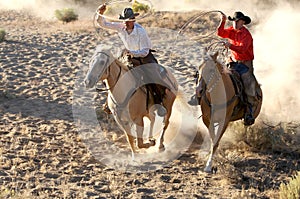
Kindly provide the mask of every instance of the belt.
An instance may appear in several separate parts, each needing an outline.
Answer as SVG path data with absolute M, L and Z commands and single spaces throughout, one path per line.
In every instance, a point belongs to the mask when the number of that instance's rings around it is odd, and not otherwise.
M 253 60 L 236 60 L 236 62 L 241 63 L 253 62 L 251 61 Z

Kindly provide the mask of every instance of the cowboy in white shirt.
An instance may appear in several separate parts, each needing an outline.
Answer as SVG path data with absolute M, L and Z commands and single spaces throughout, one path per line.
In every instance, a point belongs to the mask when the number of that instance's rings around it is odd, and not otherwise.
M 135 17 L 139 15 L 139 13 L 134 13 L 131 8 L 125 8 L 119 18 L 120 19 L 124 20 L 124 22 L 109 22 L 105 20 L 102 16 L 106 9 L 106 5 L 104 3 L 99 9 L 98 22 L 99 26 L 103 28 L 109 29 L 116 30 L 124 45 L 126 49 L 126 54 L 132 56 L 134 64 L 132 65 L 136 66 L 142 64 L 151 63 L 158 63 L 151 52 L 152 45 L 147 33 L 145 29 L 139 24 L 135 22 Z M 136 60 L 140 61 L 140 64 L 135 63 Z
M 125 50 L 124 55 L 127 55 L 128 61 L 135 67 L 143 64 L 147 64 L 154 63 L 151 67 L 142 67 L 143 72 L 142 74 L 144 81 L 147 77 L 147 79 L 153 82 L 158 82 L 161 80 L 159 72 L 162 68 L 156 63 L 158 63 L 156 59 L 153 55 L 151 51 L 152 45 L 147 33 L 145 29 L 139 24 L 135 22 L 135 17 L 139 15 L 139 13 L 134 13 L 132 8 L 125 8 L 119 18 L 125 22 L 112 22 L 106 21 L 103 15 L 106 9 L 106 5 L 104 4 L 100 6 L 98 11 L 99 13 L 97 20 L 100 27 L 117 31 L 126 49 Z M 156 104 L 161 104 L 163 96 L 165 93 L 165 87 L 158 84 L 151 83 L 147 85 L 147 87 L 153 95 Z M 167 112 L 163 110 L 162 112 Z

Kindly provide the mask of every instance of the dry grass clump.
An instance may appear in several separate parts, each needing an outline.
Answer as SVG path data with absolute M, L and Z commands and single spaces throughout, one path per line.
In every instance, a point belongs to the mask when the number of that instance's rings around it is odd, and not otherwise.
M 76 14 L 74 10 L 71 8 L 66 8 L 59 10 L 55 10 L 55 15 L 57 19 L 63 22 L 67 23 L 69 22 L 78 20 L 78 14 Z
M 288 184 L 281 183 L 280 188 L 280 198 L 283 199 L 296 199 L 300 198 L 300 170 L 296 176 L 291 178 Z
M 132 9 L 136 12 L 143 12 L 147 13 L 149 11 L 150 7 L 148 5 L 141 3 L 137 1 L 135 1 L 132 7 Z
M 237 135 L 235 139 L 237 143 L 243 142 L 245 143 L 254 149 L 259 150 L 271 150 L 277 152 L 286 152 L 290 151 L 299 152 L 297 148 L 294 148 L 300 140 L 299 139 L 299 135 L 297 138 L 296 130 L 300 125 L 292 122 L 288 123 L 280 123 L 276 125 L 269 125 L 263 122 L 247 128 L 241 123 L 236 122 L 230 125 L 229 129 Z
M 0 42 L 4 41 L 6 33 L 4 29 L 0 28 Z

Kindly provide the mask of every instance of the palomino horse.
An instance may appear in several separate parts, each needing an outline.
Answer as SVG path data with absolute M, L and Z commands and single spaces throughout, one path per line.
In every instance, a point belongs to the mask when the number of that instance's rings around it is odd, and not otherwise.
M 98 81 L 104 81 L 108 92 L 108 106 L 113 114 L 115 120 L 119 126 L 124 132 L 130 145 L 132 154 L 132 159 L 134 159 L 134 155 L 137 151 L 134 142 L 136 136 L 137 140 L 137 148 L 148 148 L 155 145 L 155 141 L 152 137 L 153 133 L 153 128 L 156 116 L 155 112 L 160 105 L 154 103 L 154 99 L 145 88 L 146 81 L 142 85 L 138 85 L 141 81 L 141 74 L 139 74 L 139 66 L 129 70 L 127 65 L 120 61 L 114 58 L 111 52 L 111 49 L 105 46 L 98 46 L 90 62 L 89 70 L 85 79 L 85 84 L 87 88 L 93 88 Z M 165 74 L 164 79 L 160 78 L 161 82 L 165 82 L 166 87 L 164 97 L 163 95 L 162 103 L 166 110 L 166 113 L 164 117 L 164 126 L 159 138 L 159 151 L 164 150 L 164 134 L 169 124 L 173 103 L 176 97 L 178 87 L 175 77 L 166 69 L 164 69 Z M 144 143 L 143 139 L 144 125 L 143 117 L 149 118 L 150 122 L 150 126 L 149 141 Z M 155 66 L 146 64 L 146 67 L 151 67 L 155 68 Z M 160 70 L 163 67 L 159 65 Z M 135 131 L 132 127 L 135 125 Z
M 207 161 L 206 165 L 204 169 L 205 172 L 212 172 L 212 164 L 213 158 L 219 144 L 220 140 L 224 133 L 229 123 L 229 122 L 238 120 L 243 119 L 244 114 L 245 110 L 245 105 L 242 99 L 242 93 L 241 89 L 234 85 L 231 75 L 232 73 L 228 68 L 220 63 L 217 59 L 218 53 L 211 55 L 206 52 L 204 56 L 204 61 L 200 67 L 201 73 L 201 77 L 204 80 L 205 84 L 201 99 L 199 103 L 201 107 L 202 113 L 203 121 L 205 125 L 208 129 L 210 136 L 211 143 L 210 154 Z M 253 108 L 253 115 L 256 119 L 260 111 L 262 102 L 262 92 L 259 84 L 256 81 L 256 104 Z

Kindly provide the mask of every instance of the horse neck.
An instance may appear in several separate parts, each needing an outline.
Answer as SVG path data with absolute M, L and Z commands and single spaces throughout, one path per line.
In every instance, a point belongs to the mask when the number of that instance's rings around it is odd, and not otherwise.
M 113 88 L 116 84 L 123 72 L 122 73 L 122 68 L 115 62 L 117 61 L 113 61 L 107 70 L 108 71 L 108 75 L 106 79 L 107 85 L 108 88 L 113 89 Z
M 220 101 L 215 103 L 219 103 L 225 99 L 224 96 L 228 99 L 227 100 L 231 98 L 235 95 L 235 90 L 230 77 L 229 73 L 226 71 L 224 71 L 223 65 L 217 62 L 215 66 L 218 72 L 221 76 L 220 78 L 221 78 L 212 89 L 210 93 L 211 96 L 214 96 L 214 99 L 217 99 L 217 101 Z

